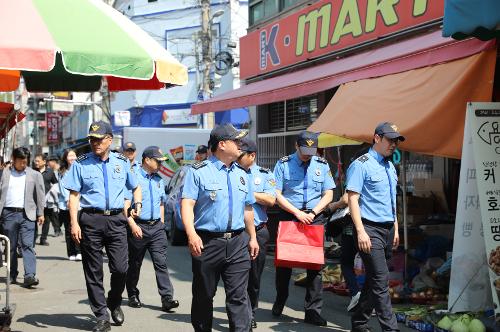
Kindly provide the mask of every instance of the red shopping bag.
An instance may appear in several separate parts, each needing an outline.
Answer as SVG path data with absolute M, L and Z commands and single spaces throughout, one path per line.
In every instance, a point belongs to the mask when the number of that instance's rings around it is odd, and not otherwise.
M 300 268 L 315 270 L 321 270 L 324 264 L 324 225 L 306 225 L 298 222 L 284 221 L 280 221 L 278 229 L 278 233 L 276 245 L 275 266 L 279 267 Z

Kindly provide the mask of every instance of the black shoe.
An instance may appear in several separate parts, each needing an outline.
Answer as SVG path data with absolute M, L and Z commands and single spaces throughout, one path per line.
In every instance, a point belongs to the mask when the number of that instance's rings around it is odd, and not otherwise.
M 281 304 L 277 302 L 276 301 L 273 305 L 272 310 L 272 315 L 276 317 L 282 316 L 281 315 L 282 313 L 284 308 L 284 304 Z
M 28 277 L 24 278 L 24 280 L 23 287 L 27 288 L 31 288 L 33 286 L 37 286 L 39 284 L 39 280 L 36 277 L 32 276 L 30 277 Z
M 98 320 L 97 324 L 95 326 L 92 331 L 95 332 L 106 332 L 111 331 L 111 326 L 109 321 L 105 320 Z
M 21 249 L 19 247 L 17 250 L 17 257 L 19 258 L 23 258 L 23 254 Z
M 62 232 L 60 231 L 56 231 L 54 234 L 55 238 L 56 237 L 62 236 Z
M 356 326 L 358 327 L 353 327 L 351 330 L 351 332 L 371 332 L 371 329 L 367 327 L 361 326 Z
M 253 320 L 252 318 L 251 323 L 251 327 L 252 329 L 257 328 L 257 324 L 254 318 Z
M 164 311 L 168 312 L 175 308 L 179 307 L 179 303 L 178 300 L 168 299 L 164 300 L 162 300 L 162 311 Z
M 124 314 L 121 308 L 120 304 L 119 304 L 116 306 L 111 306 L 108 300 L 106 301 L 109 311 L 110 309 L 111 315 L 111 317 L 115 324 L 119 326 L 123 324 L 124 320 Z
M 39 245 L 44 246 L 49 246 L 49 244 L 45 239 L 44 241 L 40 241 L 39 244 Z
M 135 308 L 141 308 L 142 306 L 142 304 L 140 300 L 138 295 L 132 295 L 131 297 L 130 295 L 128 302 L 128 306 Z
M 322 317 L 321 316 L 317 311 L 313 310 L 307 310 L 306 309 L 304 322 L 307 323 L 318 326 L 325 326 L 327 325 L 327 321 Z
M 17 278 L 13 277 L 11 277 L 10 280 L 10 284 L 17 284 Z

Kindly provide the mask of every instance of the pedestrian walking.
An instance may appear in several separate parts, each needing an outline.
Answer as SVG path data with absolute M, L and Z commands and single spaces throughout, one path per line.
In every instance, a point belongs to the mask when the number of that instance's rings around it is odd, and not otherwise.
M 24 272 L 24 287 L 30 287 L 38 285 L 39 281 L 36 276 L 36 258 L 33 246 L 35 233 L 36 223 L 40 224 L 44 224 L 44 214 L 45 198 L 44 181 L 42 175 L 28 166 L 30 161 L 30 153 L 28 149 L 24 147 L 19 147 L 13 150 L 12 157 L 12 163 L 1 171 L 0 182 L 0 210 L 2 234 L 6 235 L 10 241 L 10 248 L 11 262 L 10 273 L 11 283 L 16 283 L 18 272 L 17 247 L 18 241 L 21 243 L 21 249 L 23 258 Z
M 139 215 L 142 203 L 141 190 L 137 183 L 137 179 L 130 170 L 130 163 L 126 157 L 120 154 L 109 151 L 113 136 L 111 127 L 107 122 L 99 121 L 91 124 L 88 136 L 92 152 L 80 156 L 75 163 L 71 166 L 64 179 L 64 187 L 70 191 L 69 206 L 72 239 L 81 246 L 83 268 L 86 282 L 87 291 L 91 308 L 98 321 L 93 331 L 99 332 L 111 330 L 107 308 L 111 311 L 111 317 L 117 325 L 123 325 L 124 315 L 121 306 L 122 295 L 126 282 L 126 275 L 128 268 L 127 221 L 124 212 L 124 195 L 126 190 L 133 190 L 135 209 L 131 211 L 133 216 Z M 109 262 L 109 267 L 111 274 L 111 286 L 106 300 L 104 293 L 103 280 L 103 246 L 106 251 Z M 82 208 L 78 219 L 78 207 L 79 203 Z
M 395 168 L 390 159 L 400 141 L 405 140 L 393 123 L 385 122 L 378 125 L 375 130 L 371 149 L 352 163 L 347 171 L 347 187 L 349 208 L 354 225 L 354 235 L 366 273 L 366 277 L 357 308 L 351 318 L 353 332 L 366 332 L 370 331 L 367 324 L 374 308 L 383 331 L 399 331 L 396 319 L 393 312 L 389 292 L 389 274 L 386 257 L 393 247 L 399 246 L 398 224 L 396 214 L 396 196 L 397 174 Z
M 329 166 L 326 160 L 316 156 L 318 144 L 318 134 L 302 131 L 298 136 L 295 146 L 296 152 L 280 159 L 275 166 L 274 173 L 276 181 L 277 201 L 281 209 L 280 220 L 285 221 L 293 220 L 306 224 L 318 223 L 320 218 L 316 218 L 333 199 L 333 190 L 335 186 Z M 323 287 L 320 270 L 307 270 L 307 276 L 305 306 L 305 322 L 313 325 L 324 326 L 328 323 L 321 315 Z M 292 269 L 283 267 L 276 267 L 276 286 L 277 294 L 271 313 L 278 318 L 281 314 L 289 294 L 289 285 Z
M 142 198 L 145 203 L 138 218 L 129 217 L 128 221 L 129 227 L 128 237 L 129 251 L 129 266 L 126 285 L 128 294 L 128 306 L 138 308 L 142 306 L 139 296 L 140 292 L 137 288 L 141 267 L 146 251 L 148 251 L 152 260 L 156 276 L 158 291 L 161 297 L 162 310 L 168 312 L 179 306 L 179 302 L 173 298 L 174 292 L 167 266 L 167 245 L 168 241 L 164 229 L 164 205 L 166 201 L 165 186 L 164 182 L 158 173 L 162 161 L 166 159 L 158 146 L 149 146 L 142 152 L 142 166 L 139 170 L 137 178 L 142 191 Z
M 71 261 L 81 261 L 82 259 L 80 247 L 71 237 L 71 224 L 68 206 L 69 200 L 69 191 L 64 186 L 64 177 L 72 164 L 76 161 L 77 157 L 76 152 L 71 149 L 66 149 L 61 157 L 59 173 L 59 194 L 58 198 L 59 210 L 59 218 L 60 224 L 64 226 L 65 230 L 65 239 L 68 259 Z
M 46 202 L 50 199 L 54 199 L 52 192 L 49 194 L 53 187 L 53 186 L 57 186 L 58 181 L 57 177 L 55 173 L 51 168 L 47 167 L 47 156 L 44 154 L 37 154 L 34 159 L 34 163 L 36 168 L 42 175 L 44 182 L 46 201 L 44 212 L 45 221 L 42 226 L 41 237 L 40 235 L 39 245 L 47 246 L 50 244 L 47 240 L 50 227 L 51 223 L 54 230 L 54 234 L 57 235 L 61 232 L 57 213 L 57 209 L 54 209 L 54 205 L 48 206 Z M 38 234 L 38 227 L 35 230 L 35 241 Z
M 270 236 L 267 227 L 267 208 L 273 206 L 276 200 L 276 184 L 273 173 L 268 169 L 260 167 L 256 163 L 257 146 L 255 142 L 247 137 L 243 137 L 240 148 L 243 153 L 239 157 L 238 162 L 250 175 L 250 181 L 253 185 L 253 191 L 256 202 L 253 204 L 254 214 L 254 222 L 257 240 L 259 247 L 259 253 L 257 257 L 251 261 L 251 266 L 249 274 L 248 288 L 248 294 L 251 306 L 251 328 L 257 328 L 257 324 L 255 314 L 258 304 L 260 289 L 261 276 L 265 265 L 267 250 L 267 246 Z
M 188 239 L 188 244 L 192 257 L 192 269 L 193 273 L 192 292 L 191 322 L 195 331 L 211 331 L 213 316 L 213 300 L 219 279 L 222 277 L 226 294 L 226 307 L 231 331 L 250 331 L 250 308 L 247 294 L 250 260 L 257 257 L 259 249 L 256 237 L 252 205 L 255 201 L 249 175 L 235 162 L 241 153 L 238 141 L 246 135 L 247 131 L 237 131 L 230 123 L 216 127 L 211 131 L 209 145 L 213 154 L 209 159 L 194 164 L 188 171 L 185 179 L 181 204 L 181 215 Z

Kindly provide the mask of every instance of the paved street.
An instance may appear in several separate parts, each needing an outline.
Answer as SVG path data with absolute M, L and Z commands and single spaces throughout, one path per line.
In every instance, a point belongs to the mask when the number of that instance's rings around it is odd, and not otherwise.
M 91 330 L 94 324 L 94 319 L 88 303 L 81 263 L 68 261 L 65 254 L 65 245 L 63 237 L 49 237 L 50 247 L 37 246 L 37 274 L 41 282 L 37 289 L 28 290 L 16 285 L 12 285 L 11 300 L 17 304 L 12 330 L 25 332 L 42 330 L 53 331 Z M 144 262 L 139 286 L 144 307 L 140 309 L 134 309 L 127 306 L 124 299 L 125 324 L 121 327 L 113 327 L 112 331 L 157 331 L 166 329 L 177 332 L 192 331 L 190 322 L 191 282 L 191 261 L 186 247 L 170 247 L 169 255 L 171 276 L 176 292 L 175 296 L 180 302 L 180 306 L 175 313 L 165 313 L 160 310 L 160 299 L 156 289 L 156 284 L 152 264 L 148 259 Z M 284 317 L 278 321 L 271 314 L 272 302 L 275 296 L 274 285 L 274 269 L 270 255 L 264 274 L 261 307 L 258 312 L 258 331 L 320 331 L 325 329 L 303 324 L 303 310 L 304 288 L 291 285 L 291 295 L 284 312 Z M 334 331 L 349 331 L 349 318 L 345 310 L 349 299 L 326 291 L 323 313 L 329 322 L 327 329 Z M 214 304 L 215 310 L 213 327 L 215 331 L 228 331 L 227 317 L 225 312 L 224 291 L 220 284 Z M 108 291 L 109 273 L 106 265 L 105 284 Z M 378 323 L 372 318 L 374 332 L 379 330 Z M 2 291 L 2 306 L 6 297 Z

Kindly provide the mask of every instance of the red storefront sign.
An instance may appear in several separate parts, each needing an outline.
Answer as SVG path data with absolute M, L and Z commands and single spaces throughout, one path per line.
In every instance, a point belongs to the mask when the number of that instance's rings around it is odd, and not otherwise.
M 46 114 L 47 136 L 47 142 L 50 143 L 56 143 L 60 141 L 59 134 L 59 123 L 60 117 L 58 114 L 54 113 L 48 113 Z
M 259 75 L 347 48 L 441 18 L 444 12 L 444 0 L 324 0 L 316 3 L 275 22 L 269 24 L 245 36 L 240 39 L 240 75 L 243 79 Z

